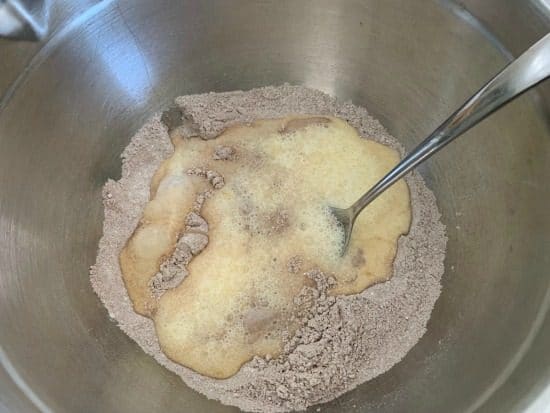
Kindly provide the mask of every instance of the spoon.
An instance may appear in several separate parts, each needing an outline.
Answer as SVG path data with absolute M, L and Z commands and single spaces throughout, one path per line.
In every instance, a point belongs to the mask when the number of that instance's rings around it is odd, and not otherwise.
M 402 160 L 377 183 L 348 208 L 344 209 L 333 207 L 329 207 L 337 222 L 344 232 L 344 241 L 339 254 L 344 255 L 349 244 L 354 223 L 361 211 L 387 189 L 409 172 L 466 131 L 504 105 L 546 78 L 550 75 L 550 34 L 547 34 L 506 67 L 484 86 Z

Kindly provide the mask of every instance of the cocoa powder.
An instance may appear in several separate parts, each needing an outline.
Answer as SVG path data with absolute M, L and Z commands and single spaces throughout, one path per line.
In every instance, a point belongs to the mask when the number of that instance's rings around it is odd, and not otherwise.
M 108 180 L 103 191 L 105 218 L 96 264 L 91 268 L 91 281 L 94 289 L 120 328 L 161 364 L 178 374 L 187 385 L 211 398 L 247 411 L 274 412 L 301 410 L 313 405 L 331 400 L 386 371 L 403 358 L 424 333 L 433 307 L 439 295 L 446 243 L 445 229 L 441 222 L 434 195 L 415 171 L 406 178 L 411 194 L 413 219 L 409 234 L 400 239 L 392 279 L 374 286 L 357 295 L 332 297 L 326 293 L 332 282 L 330 277 L 318 272 L 308 274 L 312 281 L 295 300 L 310 309 L 301 314 L 304 326 L 292 337 L 287 337 L 284 353 L 276 358 L 256 358 L 243 366 L 235 376 L 225 380 L 216 380 L 202 376 L 169 360 L 159 348 L 152 320 L 134 313 L 122 281 L 118 260 L 118 255 L 137 224 L 149 196 L 149 183 L 156 169 L 172 152 L 168 131 L 159 114 L 148 121 L 132 139 L 122 155 L 123 164 L 121 180 Z M 403 153 L 403 148 L 367 111 L 348 102 L 343 103 L 321 92 L 298 86 L 283 85 L 279 87 L 266 87 L 245 92 L 213 93 L 180 97 L 175 100 L 184 116 L 179 120 L 177 110 L 164 118 L 183 124 L 188 132 L 210 140 L 231 124 L 253 121 L 258 118 L 274 118 L 292 114 L 333 115 L 343 118 L 356 128 L 362 136 L 391 146 Z M 175 252 L 161 267 L 151 286 L 158 294 L 182 281 L 185 276 L 183 269 L 193 255 L 207 244 L 208 223 L 199 215 L 201 203 L 199 198 L 196 211 L 187 216 L 187 235 L 181 239 Z M 230 159 L 234 153 L 231 148 L 221 148 L 213 155 L 220 159 Z M 300 272 L 301 258 L 296 256 L 288 265 L 289 272 Z M 223 185 L 223 178 L 211 172 L 209 178 L 213 185 Z M 285 220 L 274 217 L 274 230 L 284 224 Z M 209 171 L 189 171 L 207 175 Z

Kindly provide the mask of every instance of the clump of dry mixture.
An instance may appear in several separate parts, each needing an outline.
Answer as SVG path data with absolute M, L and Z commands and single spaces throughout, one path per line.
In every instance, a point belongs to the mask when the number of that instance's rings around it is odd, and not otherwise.
M 302 300 L 309 310 L 302 314 L 304 324 L 294 336 L 287 338 L 283 354 L 275 359 L 257 357 L 242 367 L 239 373 L 229 379 L 217 380 L 202 376 L 169 360 L 161 351 L 155 334 L 153 321 L 134 312 L 122 280 L 118 260 L 119 253 L 135 228 L 149 197 L 150 180 L 161 162 L 173 152 L 166 127 L 159 116 L 155 116 L 135 135 L 123 153 L 122 178 L 118 181 L 109 180 L 103 189 L 105 220 L 96 264 L 91 268 L 91 281 L 94 289 L 119 327 L 160 363 L 181 376 L 185 383 L 209 397 L 247 411 L 278 412 L 304 409 L 309 406 L 330 400 L 386 371 L 403 358 L 423 335 L 433 307 L 439 295 L 446 243 L 445 229 L 441 222 L 434 196 L 416 172 L 406 178 L 411 192 L 413 218 L 409 234 L 400 239 L 392 279 L 374 286 L 357 295 L 333 297 L 327 294 L 333 280 L 316 271 L 307 274 L 314 282 L 296 298 L 298 306 Z M 332 115 L 343 118 L 356 128 L 362 136 L 403 151 L 401 146 L 367 111 L 348 102 L 342 103 L 322 92 L 298 86 L 283 85 L 279 87 L 266 87 L 245 92 L 213 93 L 180 97 L 175 100 L 185 116 L 185 125 L 190 132 L 210 140 L 231 124 L 262 118 L 275 118 L 293 114 Z M 186 233 L 180 238 L 174 254 L 164 262 L 152 282 L 153 290 L 158 294 L 180 283 L 185 275 L 184 266 L 208 243 L 208 223 L 201 217 L 199 204 L 197 210 L 188 215 Z M 219 147 L 215 154 L 220 159 L 230 159 L 234 154 L 230 147 Z M 288 265 L 288 271 L 299 272 L 301 264 L 300 257 L 294 257 Z M 223 178 L 211 171 L 209 178 L 214 187 L 223 185 Z M 283 218 L 274 217 L 274 228 L 285 223 Z M 188 171 L 208 175 L 209 171 Z

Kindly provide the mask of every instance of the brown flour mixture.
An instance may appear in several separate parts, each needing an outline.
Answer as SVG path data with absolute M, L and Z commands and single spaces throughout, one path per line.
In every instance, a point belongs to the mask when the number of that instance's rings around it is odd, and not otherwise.
M 185 383 L 209 397 L 247 411 L 272 412 L 302 410 L 309 406 L 330 400 L 386 371 L 403 358 L 424 333 L 432 309 L 439 295 L 446 241 L 445 228 L 441 223 L 434 196 L 415 172 L 406 179 L 411 193 L 413 219 L 409 235 L 400 239 L 398 252 L 394 264 L 394 275 L 389 281 L 374 286 L 357 295 L 333 297 L 327 294 L 331 280 L 316 272 L 308 274 L 318 287 L 306 290 L 298 299 L 314 302 L 313 310 L 304 315 L 304 325 L 294 337 L 288 337 L 282 356 L 269 360 L 256 358 L 242 367 L 238 374 L 228 379 L 217 380 L 202 376 L 169 360 L 160 350 L 152 321 L 135 313 L 122 281 L 118 259 L 121 250 L 135 228 L 149 197 L 150 180 L 160 164 L 172 151 L 168 131 L 157 115 L 139 130 L 123 153 L 122 178 L 118 181 L 108 180 L 104 189 L 105 223 L 96 264 L 91 271 L 92 285 L 112 317 L 127 334 L 160 363 L 181 376 Z M 206 138 L 213 138 L 229 125 L 259 118 L 275 118 L 292 114 L 334 115 L 346 120 L 362 134 L 402 151 L 401 147 L 366 110 L 347 103 L 341 103 L 321 92 L 301 87 L 285 85 L 255 89 L 247 92 L 213 93 L 176 98 L 176 102 L 184 112 L 191 130 Z M 154 281 L 158 293 L 179 283 L 185 274 L 179 271 L 207 242 L 208 224 L 197 214 L 186 217 L 189 234 L 170 259 L 164 263 Z M 220 147 L 217 157 L 232 157 L 231 149 Z M 288 270 L 299 271 L 301 260 L 297 257 Z

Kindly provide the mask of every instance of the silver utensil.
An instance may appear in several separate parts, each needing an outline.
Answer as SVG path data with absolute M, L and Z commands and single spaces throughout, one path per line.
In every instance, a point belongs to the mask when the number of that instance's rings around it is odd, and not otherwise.
M 550 76 L 550 34 L 547 34 L 516 59 L 507 66 L 475 94 L 412 151 L 406 156 L 388 173 L 352 205 L 345 209 L 333 207 L 329 208 L 344 232 L 344 242 L 341 248 L 341 255 L 344 255 L 349 244 L 355 220 L 362 210 L 393 184 L 409 172 L 469 129 L 501 107 L 540 82 Z

